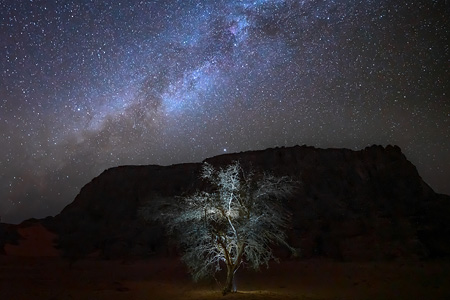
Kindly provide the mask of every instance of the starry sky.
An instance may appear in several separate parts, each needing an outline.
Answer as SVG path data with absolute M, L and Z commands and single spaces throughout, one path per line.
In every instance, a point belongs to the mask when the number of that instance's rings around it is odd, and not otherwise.
M 184 0 L 130 1 L 110 0 L 2 0 L 0 6 L 0 212 L 3 222 L 17 223 L 27 218 L 54 215 L 72 201 L 82 186 L 109 167 L 134 164 L 169 164 L 198 161 L 219 154 L 279 146 L 308 145 L 325 148 L 330 147 L 360 149 L 373 144 L 397 144 L 417 167 L 422 177 L 435 191 L 450 194 L 450 150 L 449 47 L 449 6 L 446 0 L 402 1 L 390 0 Z

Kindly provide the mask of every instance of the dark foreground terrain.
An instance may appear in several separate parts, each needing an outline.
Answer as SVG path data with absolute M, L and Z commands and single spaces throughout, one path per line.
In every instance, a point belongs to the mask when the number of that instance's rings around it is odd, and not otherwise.
M 214 279 L 197 283 L 192 282 L 180 261 L 175 258 L 157 258 L 135 261 L 109 261 L 93 259 L 86 259 L 76 262 L 70 267 L 69 262 L 58 257 L 22 257 L 0 256 L 0 300 L 13 299 L 109 299 L 293 299 L 349 299 L 450 299 L 450 262 L 427 262 L 413 261 L 372 263 L 336 262 L 325 260 L 284 261 L 279 264 L 273 263 L 268 270 L 263 269 L 259 272 L 241 269 L 237 276 L 238 293 L 223 297 L 220 292 L 221 287 Z

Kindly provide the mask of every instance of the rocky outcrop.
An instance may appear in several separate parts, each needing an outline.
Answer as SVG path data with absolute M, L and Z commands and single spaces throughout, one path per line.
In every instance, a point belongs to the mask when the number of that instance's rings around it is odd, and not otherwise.
M 7 244 L 13 245 L 17 245 L 20 238 L 20 236 L 18 232 L 17 231 L 17 226 L 9 224 L 1 223 L 0 224 L 0 254 L 5 254 L 5 250 L 4 249 Z
M 282 148 L 243 153 L 235 155 L 216 157 L 206 160 L 214 164 L 227 164 L 231 160 L 238 159 L 261 169 L 271 171 L 279 175 L 288 175 L 298 179 L 302 184 L 302 188 L 290 202 L 293 213 L 293 232 L 291 232 L 291 243 L 301 248 L 303 257 L 322 256 L 345 260 L 383 260 L 401 257 L 435 257 L 450 255 L 450 244 L 445 237 L 450 235 L 450 197 L 436 194 L 420 177 L 414 165 L 406 159 L 398 146 L 372 146 L 360 151 L 353 151 L 346 149 L 318 149 L 311 147 Z
M 396 146 L 372 146 L 360 151 L 344 149 L 320 149 L 304 146 L 287 147 L 222 155 L 205 160 L 216 166 L 224 166 L 238 159 L 244 168 L 252 168 L 258 171 L 272 172 L 276 175 L 288 175 L 302 183 L 289 202 L 293 215 L 293 226 L 289 235 L 291 244 L 300 249 L 303 257 L 323 256 L 344 260 L 382 260 L 409 257 L 431 258 L 450 255 L 450 197 L 436 194 L 421 178 L 416 169 Z M 201 168 L 201 163 L 166 166 L 123 166 L 107 170 L 83 187 L 76 199 L 54 218 L 48 218 L 42 221 L 44 225 L 59 236 L 58 245 L 66 256 L 74 258 L 96 252 L 106 258 L 150 255 L 154 253 L 165 254 L 171 249 L 162 232 L 163 224 L 146 224 L 137 217 L 137 209 L 144 203 L 156 197 L 172 197 L 193 192 L 203 184 L 198 175 Z
M 123 166 L 107 170 L 83 187 L 74 201 L 52 220 L 48 221 L 46 226 L 59 233 L 59 244 L 66 256 L 73 258 L 100 251 L 101 256 L 108 258 L 127 256 L 144 256 L 166 247 L 161 226 L 157 224 L 150 225 L 143 222 L 136 214 L 139 207 L 156 196 L 170 197 L 178 195 L 190 189 L 195 181 L 199 164 L 182 164 L 165 167 L 152 165 L 148 166 Z

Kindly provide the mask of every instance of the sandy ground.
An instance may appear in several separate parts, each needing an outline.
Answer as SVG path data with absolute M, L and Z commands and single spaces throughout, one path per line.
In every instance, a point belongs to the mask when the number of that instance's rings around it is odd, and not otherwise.
M 18 245 L 13 245 L 9 244 L 5 245 L 4 249 L 7 255 L 15 256 L 30 257 L 49 257 L 60 256 L 60 251 L 54 247 L 54 241 L 57 237 L 57 235 L 53 234 L 40 224 L 34 224 L 27 227 L 22 228 L 18 228 L 18 232 L 22 239 L 20 240 Z
M 418 263 L 344 263 L 319 260 L 297 261 L 285 261 L 258 272 L 242 269 L 237 275 L 238 293 L 222 297 L 220 285 L 214 280 L 192 283 L 184 267 L 176 258 L 156 258 L 143 261 L 126 262 L 120 261 L 101 261 L 93 259 L 79 261 L 70 267 L 68 262 L 56 257 L 21 257 L 1 256 L 0 261 L 0 299 L 113 299 L 276 299 L 393 299 L 450 299 L 450 262 Z
M 303 299 L 350 300 L 361 299 L 374 300 L 397 299 L 418 300 L 433 299 L 450 299 L 450 261 L 430 262 L 413 261 L 368 263 L 348 263 L 325 260 L 310 260 L 284 261 L 279 264 L 271 264 L 269 269 L 262 268 L 260 272 L 244 269 L 239 270 L 236 277 L 238 292 L 223 297 L 221 293 L 222 287 L 213 279 L 193 283 L 184 266 L 178 258 L 154 258 L 136 261 L 108 261 L 91 258 L 78 261 L 71 265 L 68 261 L 61 258 L 53 243 L 55 236 L 39 224 L 20 229 L 19 233 L 23 237 L 18 245 L 5 245 L 6 255 L 0 256 L 0 300 L 43 299 L 47 300 L 84 299 L 112 300 L 125 299 L 244 299 L 250 300 L 271 299 Z M 218 274 L 219 281 L 224 274 Z

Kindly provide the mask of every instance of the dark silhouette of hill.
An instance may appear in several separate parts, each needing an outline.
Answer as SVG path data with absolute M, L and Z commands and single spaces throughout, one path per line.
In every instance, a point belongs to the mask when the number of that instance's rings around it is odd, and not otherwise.
M 301 250 L 301 256 L 306 258 L 317 256 L 343 260 L 384 260 L 413 257 L 426 259 L 450 256 L 450 196 L 436 194 L 420 177 L 414 165 L 406 159 L 398 146 L 371 146 L 359 151 L 344 149 L 320 149 L 304 146 L 286 147 L 221 155 L 204 160 L 216 166 L 224 166 L 238 159 L 244 168 L 251 167 L 258 171 L 272 172 L 276 175 L 288 175 L 302 183 L 289 202 L 293 215 L 293 226 L 289 235 L 291 244 Z M 172 197 L 190 193 L 205 185 L 198 176 L 202 163 L 191 163 L 168 166 L 124 166 L 108 169 L 83 187 L 73 202 L 63 209 L 59 215 L 37 221 L 59 236 L 57 242 L 58 246 L 67 257 L 74 259 L 94 253 L 106 258 L 140 257 L 154 254 L 163 255 L 170 253 L 174 249 L 170 242 L 163 234 L 163 224 L 145 224 L 137 215 L 138 207 L 156 197 Z M 8 232 L 5 238 L 0 238 L 0 247 L 17 239 L 10 227 L 1 226 L 0 232 Z M 282 249 L 278 249 L 279 255 L 288 255 Z

